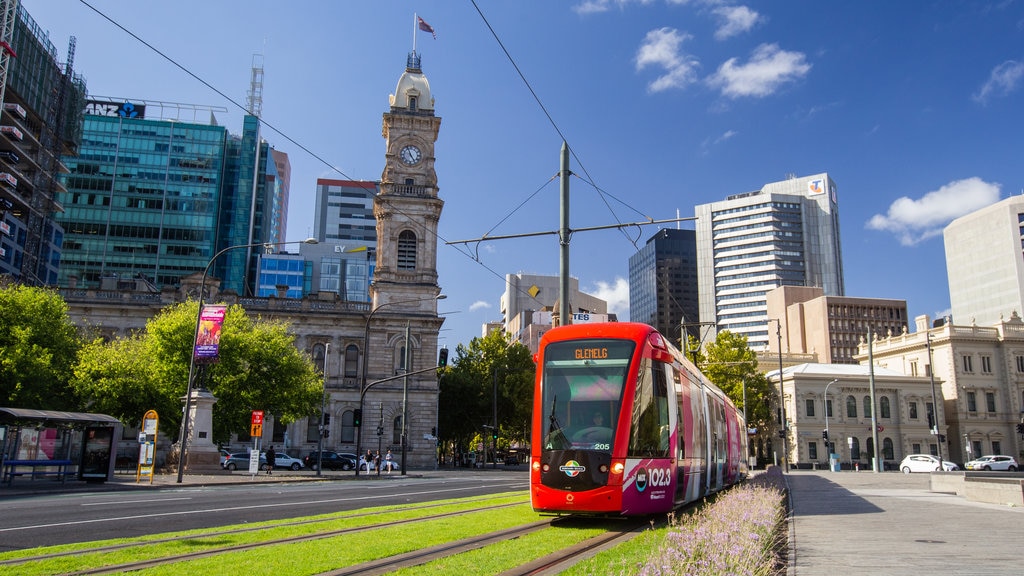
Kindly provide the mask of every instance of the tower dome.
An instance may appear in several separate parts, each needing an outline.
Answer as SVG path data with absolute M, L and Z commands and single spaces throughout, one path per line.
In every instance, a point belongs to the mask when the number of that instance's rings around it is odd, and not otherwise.
M 394 94 L 390 95 L 389 102 L 392 109 L 406 109 L 412 111 L 421 110 L 434 111 L 434 103 L 428 80 L 420 68 L 420 56 L 414 52 L 409 55 L 405 71 L 400 77 Z

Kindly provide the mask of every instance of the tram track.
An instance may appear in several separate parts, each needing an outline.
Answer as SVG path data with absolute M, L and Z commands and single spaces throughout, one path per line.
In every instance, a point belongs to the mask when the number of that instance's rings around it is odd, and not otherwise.
M 397 525 L 428 521 L 522 505 L 528 501 L 517 501 L 509 503 L 478 507 L 402 520 L 377 523 L 304 535 L 229 546 L 223 546 L 195 552 L 94 568 L 75 572 L 70 574 L 100 574 L 117 573 L 170 564 L 183 561 L 216 556 L 220 554 L 269 546 L 329 538 L 347 534 L 374 530 Z M 141 550 L 152 546 L 176 542 L 191 541 L 290 527 L 339 521 L 341 515 L 334 515 L 324 518 L 285 521 L 228 530 L 218 530 L 202 533 L 192 533 L 144 541 L 98 546 L 94 548 L 84 548 L 0 561 L 0 566 L 13 567 L 30 563 L 54 560 L 64 557 L 137 549 Z M 363 513 L 345 515 L 344 518 L 378 516 L 386 513 L 375 511 Z M 445 504 L 430 504 L 402 509 L 411 511 L 435 508 Z

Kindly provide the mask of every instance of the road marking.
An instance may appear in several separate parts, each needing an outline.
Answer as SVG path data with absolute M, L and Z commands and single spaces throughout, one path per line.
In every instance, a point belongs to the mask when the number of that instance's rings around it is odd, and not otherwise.
M 0 528 L 0 533 L 26 530 L 101 523 L 140 519 L 150 519 L 158 517 L 165 517 L 190 514 L 207 513 L 220 513 L 228 511 L 232 511 L 294 506 L 295 502 L 280 503 L 195 510 L 188 510 L 169 512 L 74 521 L 16 527 Z M 393 497 L 413 496 L 463 491 L 476 488 L 470 485 L 470 487 L 428 490 L 416 492 L 396 493 Z M 316 504 L 349 501 L 374 500 L 381 498 L 379 494 L 360 497 L 336 498 L 301 502 L 303 504 Z
M 81 507 L 96 506 L 102 506 L 119 505 L 143 503 L 154 503 L 183 500 L 192 500 L 192 497 L 181 497 L 179 498 L 173 498 L 151 499 L 127 501 L 120 500 L 114 501 L 95 502 L 80 504 Z

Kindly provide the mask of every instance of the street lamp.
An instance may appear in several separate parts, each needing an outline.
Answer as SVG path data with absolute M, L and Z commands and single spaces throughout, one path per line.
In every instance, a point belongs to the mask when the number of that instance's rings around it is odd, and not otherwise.
M 836 378 L 829 382 L 826 386 L 824 392 L 824 401 L 823 410 L 825 414 L 825 429 L 826 451 L 831 455 L 831 437 L 829 433 L 828 412 L 828 395 L 827 397 L 828 388 L 840 379 Z M 830 460 L 831 456 L 829 456 Z
M 768 318 L 769 322 L 774 321 L 777 326 L 779 377 L 779 398 L 780 404 L 779 411 L 779 415 L 781 423 L 781 433 L 783 445 L 784 467 L 785 472 L 789 474 L 789 461 L 788 434 L 785 407 L 785 400 L 783 378 L 782 344 L 781 329 L 781 321 L 773 318 Z
M 325 343 L 323 369 L 323 382 L 322 399 L 320 415 L 317 457 L 317 467 L 316 476 L 322 476 L 322 463 L 323 441 L 325 430 L 325 415 L 326 393 L 328 374 L 328 364 L 330 343 Z
M 211 266 L 220 256 L 229 251 L 237 249 L 247 249 L 257 247 L 263 247 L 268 250 L 273 247 L 294 244 L 317 244 L 318 240 L 314 238 L 308 238 L 304 240 L 272 243 L 254 243 L 229 246 L 217 252 L 209 261 L 204 270 L 199 291 L 198 309 L 193 340 L 192 339 L 193 350 L 190 356 L 189 374 L 186 389 L 184 412 L 179 437 L 180 444 L 177 477 L 177 483 L 181 483 L 183 479 L 183 473 L 188 441 L 190 409 L 191 405 L 191 394 L 195 369 L 195 346 L 198 338 L 202 316 L 206 282 Z
M 934 424 L 934 428 L 931 432 L 936 435 L 937 450 L 940 463 L 940 469 L 942 468 L 943 456 L 941 436 L 939 430 L 938 408 L 934 376 L 934 372 L 932 362 L 932 350 L 930 340 L 930 329 L 926 329 L 926 344 L 928 356 L 928 368 L 931 387 L 933 419 Z
M 367 317 L 364 330 L 363 347 L 363 360 L 360 390 L 359 412 L 362 414 L 364 393 L 365 393 L 367 384 L 367 372 L 369 361 L 369 334 L 371 321 L 374 314 L 387 306 L 393 305 L 414 303 L 435 300 L 441 300 L 447 297 L 445 294 L 439 294 L 433 297 L 386 302 L 371 310 Z M 357 458 L 361 453 L 361 425 L 356 428 L 356 450 Z M 402 468 L 404 474 L 405 469 L 405 458 L 403 456 Z M 356 476 L 359 476 L 360 468 L 357 464 L 356 469 Z M 405 425 L 405 418 L 403 413 L 403 429 Z M 409 346 L 407 341 L 406 348 Z M 408 364 L 406 368 L 408 372 Z

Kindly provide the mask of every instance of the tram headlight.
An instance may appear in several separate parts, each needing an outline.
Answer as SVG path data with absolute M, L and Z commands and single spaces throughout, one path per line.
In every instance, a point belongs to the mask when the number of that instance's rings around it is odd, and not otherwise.
M 616 462 L 612 464 L 612 473 L 614 474 L 621 475 L 624 471 L 624 463 L 620 462 Z
M 532 470 L 537 471 L 541 469 L 541 466 L 539 460 L 534 460 L 532 463 Z

